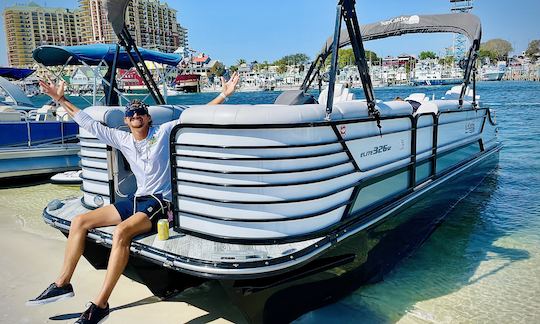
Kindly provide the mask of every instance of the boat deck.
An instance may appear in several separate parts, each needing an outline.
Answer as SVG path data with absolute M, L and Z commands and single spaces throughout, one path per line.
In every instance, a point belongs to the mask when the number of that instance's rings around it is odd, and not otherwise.
M 261 261 L 286 257 L 294 253 L 313 245 L 325 237 L 316 238 L 299 242 L 278 244 L 254 245 L 233 244 L 214 241 L 178 232 L 171 228 L 169 239 L 164 241 L 159 240 L 156 233 L 140 235 L 133 239 L 131 250 L 136 253 L 141 253 L 141 249 L 150 248 L 155 256 L 162 255 L 166 261 L 172 256 L 186 260 L 198 260 L 208 263 L 216 262 L 223 263 L 235 263 Z M 82 205 L 80 198 L 71 198 L 62 201 L 63 206 L 55 210 L 50 206 L 45 209 L 44 216 L 46 222 L 55 227 L 67 232 L 74 216 L 91 211 Z M 88 237 L 103 245 L 110 246 L 115 226 L 108 226 L 95 229 L 89 232 Z

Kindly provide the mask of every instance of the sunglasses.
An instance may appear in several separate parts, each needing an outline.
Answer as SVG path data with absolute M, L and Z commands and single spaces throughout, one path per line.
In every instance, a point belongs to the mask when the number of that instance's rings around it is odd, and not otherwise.
M 148 110 L 145 108 L 138 108 L 136 109 L 128 110 L 125 112 L 125 116 L 128 117 L 132 117 L 136 114 L 135 113 L 139 116 L 147 115 L 148 114 Z

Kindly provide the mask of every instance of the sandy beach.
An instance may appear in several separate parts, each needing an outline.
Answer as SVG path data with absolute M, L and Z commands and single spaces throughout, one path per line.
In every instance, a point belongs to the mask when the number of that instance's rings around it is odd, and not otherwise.
M 98 291 L 105 274 L 103 270 L 96 270 L 82 257 L 72 281 L 76 297 L 46 305 L 30 307 L 25 306 L 26 300 L 35 297 L 55 279 L 63 258 L 65 238 L 60 232 L 44 224 L 41 218 L 41 212 L 48 200 L 78 194 L 78 187 L 64 187 L 48 184 L 29 184 L 16 188 L 0 188 L 0 207 L 2 211 L 0 218 L 0 243 L 4 251 L 0 255 L 0 323 L 71 323 L 75 321 L 88 303 Z M 238 309 L 231 304 L 217 282 L 208 282 L 198 287 L 189 289 L 164 302 L 152 295 L 146 287 L 123 276 L 112 294 L 110 301 L 111 313 L 106 323 L 246 323 Z

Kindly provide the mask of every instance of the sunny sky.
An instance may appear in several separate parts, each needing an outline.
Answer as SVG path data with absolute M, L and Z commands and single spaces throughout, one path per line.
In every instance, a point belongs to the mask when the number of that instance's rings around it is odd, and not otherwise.
M 166 1 L 170 6 L 178 10 L 178 21 L 188 29 L 189 45 L 193 49 L 207 53 L 213 58 L 233 65 L 240 57 L 249 61 L 273 61 L 287 54 L 304 53 L 313 58 L 333 29 L 334 23 L 336 0 L 294 0 L 282 1 L 254 0 L 220 1 L 215 0 L 203 1 L 189 0 L 185 1 Z M 483 41 L 495 38 L 507 39 L 512 45 L 516 54 L 524 51 L 531 40 L 540 38 L 540 0 L 503 1 L 499 0 L 475 0 L 473 13 L 480 17 L 483 24 Z M 428 14 L 449 12 L 450 4 L 448 0 L 383 0 L 379 1 L 357 0 L 357 11 L 360 23 L 369 23 L 405 14 Z M 404 53 L 417 54 L 425 49 L 443 54 L 444 49 L 452 45 L 452 36 L 447 34 L 431 35 L 411 35 L 366 43 L 366 48 L 375 51 L 379 56 L 396 55 Z M 41 6 L 76 8 L 77 0 L 33 0 Z M 0 65 L 7 65 L 4 23 L 2 17 L 0 37 Z M 30 2 L 18 0 L 2 0 L 0 7 L 2 13 L 5 7 Z

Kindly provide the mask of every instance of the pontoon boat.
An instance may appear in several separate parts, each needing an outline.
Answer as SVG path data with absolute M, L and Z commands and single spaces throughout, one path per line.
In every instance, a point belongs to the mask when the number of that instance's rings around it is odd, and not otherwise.
M 353 0 L 341 0 L 338 5 L 335 33 L 314 61 L 300 90 L 284 92 L 274 104 L 177 107 L 157 104 L 149 109 L 155 124 L 179 118 L 181 122 L 173 131 L 170 144 L 174 214 L 171 237 L 166 241 L 159 241 L 154 233 L 137 237 L 131 244 L 132 255 L 126 274 L 147 285 L 154 294 L 163 296 L 174 290 L 200 284 L 203 280 L 218 280 L 251 322 L 272 322 L 291 321 L 307 311 L 333 301 L 364 283 L 377 280 L 424 241 L 454 205 L 483 179 L 497 164 L 500 147 L 493 111 L 479 106 L 475 77 L 475 64 L 481 36 L 480 22 L 474 15 L 466 14 L 404 16 L 364 26 L 358 24 Z M 471 44 L 462 85 L 449 91 L 443 100 L 430 100 L 423 94 L 413 94 L 404 101 L 381 101 L 375 99 L 362 41 L 411 33 L 456 32 L 469 37 Z M 78 214 L 123 199 L 136 190 L 133 176 L 120 153 L 81 130 L 81 151 L 83 174 L 82 197 L 51 202 L 43 214 L 46 222 L 67 234 L 71 219 Z M 349 45 L 353 48 L 366 100 L 356 100 L 346 87 L 336 86 L 338 48 Z M 112 239 L 114 226 L 89 230 L 84 256 L 97 268 L 105 268 Z M 109 1 L 109 19 L 122 44 L 134 45 L 123 21 L 127 1 Z M 94 118 L 111 127 L 121 127 L 123 114 L 120 107 L 92 107 L 85 110 Z M 328 56 L 331 60 L 329 85 L 317 100 L 305 92 L 321 74 Z M 341 30 L 343 20 L 347 28 Z
M 3 92 L 7 99 L 0 103 L 0 160 L 0 179 L 72 170 L 77 167 L 79 159 L 78 154 L 79 146 L 73 143 L 78 133 L 78 125 L 74 122 L 69 120 L 67 113 L 51 105 L 45 105 L 38 109 L 19 87 L 6 79 L 17 80 L 23 79 L 35 71 L 30 69 L 0 68 L 0 92 Z

